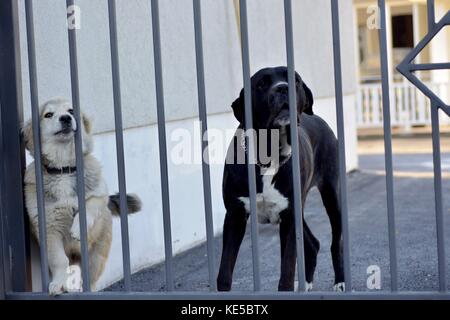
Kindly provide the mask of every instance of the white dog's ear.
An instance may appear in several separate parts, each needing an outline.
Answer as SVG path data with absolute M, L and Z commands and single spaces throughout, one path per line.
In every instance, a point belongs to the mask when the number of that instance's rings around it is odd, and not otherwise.
M 32 124 L 31 120 L 30 120 L 26 122 L 22 128 L 22 134 L 25 146 L 28 151 L 30 151 L 30 153 L 33 153 L 34 149 L 33 136 Z
M 91 134 L 92 126 L 91 122 L 88 117 L 84 114 L 82 114 L 82 119 L 85 130 L 87 134 Z

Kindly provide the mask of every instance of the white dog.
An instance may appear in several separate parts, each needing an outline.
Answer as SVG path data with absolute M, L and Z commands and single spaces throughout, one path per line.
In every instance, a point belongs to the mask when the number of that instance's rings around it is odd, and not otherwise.
M 76 174 L 76 162 L 74 136 L 77 129 L 82 131 L 85 186 L 85 194 L 88 235 L 89 269 L 91 285 L 91 289 L 95 291 L 95 285 L 103 271 L 110 249 L 112 234 L 112 219 L 111 214 L 119 214 L 119 195 L 109 195 L 106 185 L 102 177 L 100 164 L 91 154 L 93 145 L 91 133 L 91 124 L 87 117 L 82 113 L 82 123 L 78 124 L 75 119 L 71 104 L 63 99 L 54 99 L 44 104 L 40 109 L 40 119 L 45 205 L 47 236 L 48 260 L 52 278 L 49 288 L 50 294 L 55 295 L 69 291 L 68 276 L 68 269 L 69 265 L 80 263 L 80 226 L 79 222 Z M 33 163 L 27 167 L 25 175 L 25 191 L 26 205 L 31 224 L 31 229 L 39 243 L 37 198 L 36 193 L 35 164 Z M 22 128 L 26 147 L 33 156 L 34 149 L 32 125 L 30 121 Z M 139 211 L 141 207 L 139 197 L 132 195 L 127 195 L 128 214 Z

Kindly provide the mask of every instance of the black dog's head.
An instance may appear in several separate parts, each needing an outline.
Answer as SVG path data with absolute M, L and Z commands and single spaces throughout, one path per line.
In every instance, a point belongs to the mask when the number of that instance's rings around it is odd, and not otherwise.
M 288 71 L 286 67 L 275 67 L 262 69 L 252 76 L 251 80 L 253 127 L 256 129 L 276 129 L 290 125 L 289 108 L 288 81 Z M 313 97 L 311 90 L 304 84 L 297 72 L 295 76 L 296 82 L 296 90 L 298 115 L 304 113 L 312 115 Z M 245 120 L 244 90 L 242 89 L 239 97 L 232 104 L 234 115 L 241 125 L 245 127 Z

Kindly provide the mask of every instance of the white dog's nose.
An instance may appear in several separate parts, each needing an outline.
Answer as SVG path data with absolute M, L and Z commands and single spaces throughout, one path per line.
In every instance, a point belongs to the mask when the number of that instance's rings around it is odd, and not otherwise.
M 60 122 L 65 125 L 71 125 L 72 121 L 72 120 L 71 116 L 67 115 L 63 115 L 65 116 L 61 116 L 59 119 Z

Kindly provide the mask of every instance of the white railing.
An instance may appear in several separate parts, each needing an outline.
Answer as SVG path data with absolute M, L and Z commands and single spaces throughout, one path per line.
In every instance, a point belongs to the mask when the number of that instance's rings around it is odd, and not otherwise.
M 409 127 L 416 125 L 427 125 L 431 123 L 430 112 L 430 101 L 415 87 L 409 83 L 397 83 L 391 84 L 390 89 L 391 123 L 392 126 Z M 381 91 L 381 82 L 374 84 L 360 84 L 357 94 L 357 122 L 358 128 L 374 128 L 383 126 L 382 96 Z M 447 97 L 450 97 L 450 83 L 434 83 L 426 82 L 427 86 L 441 97 L 444 101 L 448 101 Z M 442 122 L 449 125 L 450 121 L 448 117 L 442 117 Z

